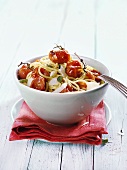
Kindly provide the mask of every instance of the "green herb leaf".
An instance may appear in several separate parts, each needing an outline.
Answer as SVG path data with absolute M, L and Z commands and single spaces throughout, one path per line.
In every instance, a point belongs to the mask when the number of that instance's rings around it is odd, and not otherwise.
M 62 76 L 58 76 L 57 79 L 57 81 L 61 83 L 63 79 L 63 77 Z
M 28 80 L 26 79 L 22 79 L 18 81 L 20 81 L 20 83 L 27 83 Z
M 47 67 L 53 68 L 53 66 L 48 64 L 47 63 Z
M 104 144 L 108 143 L 108 138 L 104 138 L 106 139 L 102 139 L 102 145 L 106 145 Z

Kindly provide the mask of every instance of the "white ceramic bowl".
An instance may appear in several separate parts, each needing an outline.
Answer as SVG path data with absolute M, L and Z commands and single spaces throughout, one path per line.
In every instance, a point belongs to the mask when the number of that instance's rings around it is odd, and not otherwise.
M 34 113 L 41 118 L 47 121 L 52 123 L 63 124 L 70 124 L 78 122 L 82 120 L 88 115 L 89 115 L 93 108 L 99 104 L 103 98 L 106 92 L 108 87 L 108 83 L 104 83 L 106 84 L 100 86 L 95 89 L 87 91 L 79 92 L 56 93 L 41 91 L 28 87 L 20 83 L 17 77 L 17 72 L 19 68 L 17 66 L 15 73 L 15 78 L 18 89 L 19 89 L 22 96 L 25 101 Z M 100 62 L 94 59 L 85 57 L 82 57 L 85 62 L 86 63 L 91 66 L 95 68 L 103 74 L 110 75 L 110 72 L 106 66 Z M 37 57 L 24 62 L 29 62 L 36 61 L 34 60 L 39 58 Z

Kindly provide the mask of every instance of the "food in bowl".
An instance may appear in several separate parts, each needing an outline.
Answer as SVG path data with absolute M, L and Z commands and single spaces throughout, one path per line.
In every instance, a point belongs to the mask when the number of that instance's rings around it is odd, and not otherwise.
M 53 50 L 50 51 L 48 55 L 37 59 L 34 61 L 30 63 L 22 63 L 20 64 L 21 66 L 18 71 L 18 77 L 20 82 L 29 87 L 37 90 L 56 93 L 74 92 L 79 91 L 85 91 L 93 89 L 104 84 L 104 81 L 99 78 L 98 76 L 102 75 L 101 74 L 97 69 L 92 67 L 92 66 L 85 64 L 85 63 L 75 52 L 75 55 L 73 56 L 69 54 L 67 50 L 66 50 L 60 46 L 56 46 Z
M 56 46 L 58 47 L 57 51 L 56 48 L 50 51 L 49 54 L 42 57 L 36 57 L 23 62 L 20 66 L 16 68 L 15 74 L 15 78 L 17 86 L 24 100 L 30 108 L 36 115 L 45 120 L 51 123 L 60 124 L 69 124 L 76 123 L 80 121 L 85 119 L 91 112 L 103 99 L 108 87 L 108 83 L 100 81 L 97 76 L 101 74 L 110 75 L 110 73 L 108 69 L 105 65 L 98 61 L 94 59 L 86 57 L 74 55 L 70 55 L 65 49 L 61 48 L 61 46 Z M 98 84 L 96 88 L 91 85 L 93 87 L 89 87 L 88 83 L 93 83 Z M 92 73 L 90 78 L 87 74 L 90 73 L 88 72 Z M 63 83 L 65 85 L 67 82 L 67 85 L 63 87 Z M 77 64 L 72 65 L 73 62 Z M 38 81 L 36 83 L 36 77 Z M 41 66 L 44 62 L 43 67 Z M 68 69 L 66 68 L 68 65 Z M 40 79 L 44 79 L 41 81 Z M 34 83 L 32 82 L 34 79 Z

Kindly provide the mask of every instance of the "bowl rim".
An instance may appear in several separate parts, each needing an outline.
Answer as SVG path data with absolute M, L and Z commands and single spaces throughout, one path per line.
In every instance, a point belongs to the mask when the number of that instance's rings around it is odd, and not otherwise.
M 80 94 L 84 94 L 91 93 L 103 88 L 104 87 L 110 84 L 107 82 L 106 82 L 103 84 L 93 89 L 91 89 L 86 91 L 82 90 L 84 91 L 77 91 L 62 93 L 57 93 L 42 91 L 28 87 L 29 86 L 26 86 L 19 82 L 17 75 L 17 72 L 20 67 L 20 66 L 17 65 L 15 69 L 14 70 L 14 78 L 15 80 L 18 84 L 19 85 L 24 88 L 29 89 L 27 90 L 31 91 L 41 94 L 59 95 L 57 96 L 61 95 L 60 96 L 64 95 L 68 95 L 72 94 L 70 95 Z M 102 65 L 108 70 L 109 74 L 109 76 L 111 76 L 111 72 L 107 67 L 107 66 L 103 64 L 103 63 L 96 59 L 80 55 L 82 56 L 79 56 L 83 59 L 85 59 L 85 58 L 89 60 L 89 59 L 93 61 L 95 61 Z M 25 60 L 24 63 L 29 62 L 33 60 L 47 56 L 48 55 L 41 55 L 43 56 L 33 57 Z M 69 54 L 72 56 L 75 54 Z M 21 62 L 20 60 L 19 64 Z

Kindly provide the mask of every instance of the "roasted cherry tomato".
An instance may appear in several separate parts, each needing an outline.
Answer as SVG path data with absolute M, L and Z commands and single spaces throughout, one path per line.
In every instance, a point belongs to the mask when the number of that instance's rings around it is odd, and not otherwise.
M 71 92 L 73 91 L 73 87 L 72 87 L 69 85 L 67 85 L 67 87 L 63 89 L 60 93 Z
M 35 78 L 39 76 L 38 70 L 37 66 L 32 72 L 32 77 Z
M 42 68 L 40 70 L 42 74 L 46 76 L 50 76 L 50 74 L 46 69 Z
M 39 76 L 40 76 L 38 72 L 38 68 L 36 67 L 32 72 L 32 77 L 35 78 Z M 51 75 L 50 74 L 46 69 L 42 68 L 40 70 L 43 75 L 47 76 Z
M 80 62 L 76 60 L 72 60 L 72 61 L 67 62 L 66 71 L 65 69 L 66 74 L 70 77 L 72 77 L 76 78 L 81 76 L 82 74 L 83 68 L 82 70 L 81 63 Z
M 66 63 L 71 60 L 69 59 L 71 58 L 69 52 L 68 54 L 68 50 L 67 52 L 64 48 L 63 50 L 59 50 L 57 51 L 53 50 L 49 52 L 49 57 L 52 62 L 60 64 Z
M 81 81 L 82 82 L 77 82 L 78 86 L 79 84 L 80 89 L 86 90 L 87 86 L 87 84 L 86 83 Z
M 38 90 L 45 91 L 46 83 L 45 78 L 44 78 L 40 76 L 35 78 L 34 79 L 31 83 L 30 87 Z
M 98 77 L 95 77 L 95 81 L 99 83 L 99 82 L 103 81 Z
M 96 76 L 100 76 L 102 74 L 97 70 L 94 69 L 90 71 Z
M 23 66 L 19 69 L 18 73 L 19 79 L 26 79 L 27 74 L 32 71 L 31 70 L 30 67 L 29 69 L 27 65 L 21 65 Z
M 98 70 L 94 69 L 92 70 L 91 71 L 95 77 L 95 81 L 97 82 L 101 82 L 101 80 L 98 76 L 102 75 L 101 74 Z
M 90 79 L 95 80 L 95 78 L 94 74 L 90 71 L 87 70 L 86 75 L 87 78 Z

